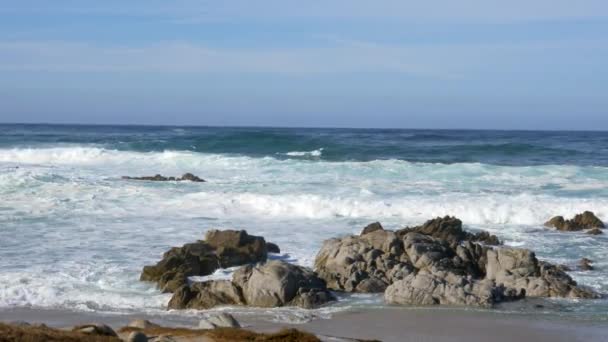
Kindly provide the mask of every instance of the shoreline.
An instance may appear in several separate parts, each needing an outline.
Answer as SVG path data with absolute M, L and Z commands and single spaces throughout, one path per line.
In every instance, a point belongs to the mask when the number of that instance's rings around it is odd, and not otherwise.
M 608 333 L 608 321 L 580 321 L 569 319 L 572 317 L 542 317 L 532 314 L 516 314 L 494 311 L 461 310 L 457 308 L 426 308 L 386 307 L 388 308 L 354 309 L 333 314 L 330 318 L 317 318 L 304 323 L 289 323 L 272 321 L 271 315 L 245 315 L 233 313 L 245 329 L 263 333 L 275 332 L 283 328 L 294 328 L 312 333 L 320 336 L 359 339 L 374 339 L 387 342 L 398 341 L 487 341 L 490 336 L 493 341 L 511 341 L 516 340 L 520 342 L 555 341 L 604 341 Z M 104 323 L 116 328 L 124 326 L 134 319 L 145 319 L 169 327 L 197 327 L 199 321 L 208 311 L 200 311 L 200 315 L 112 314 L 108 313 L 82 312 L 53 309 L 14 308 L 0 310 L 0 321 L 5 322 L 25 321 L 31 323 L 42 323 L 55 328 L 64 328 L 87 323 Z

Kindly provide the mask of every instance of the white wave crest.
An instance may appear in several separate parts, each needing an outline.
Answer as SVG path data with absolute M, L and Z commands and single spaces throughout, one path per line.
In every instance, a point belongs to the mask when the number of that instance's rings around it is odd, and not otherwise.
M 312 151 L 294 151 L 285 153 L 285 155 L 295 157 L 318 157 L 322 156 L 322 155 L 324 148 L 320 148 Z

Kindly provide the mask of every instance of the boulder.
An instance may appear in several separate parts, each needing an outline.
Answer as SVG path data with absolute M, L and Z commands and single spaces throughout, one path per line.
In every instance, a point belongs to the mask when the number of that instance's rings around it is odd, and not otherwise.
M 209 309 L 217 306 L 228 305 L 246 305 L 241 288 L 229 280 L 212 280 L 214 281 L 197 282 L 190 285 L 185 285 L 179 288 L 173 295 L 168 304 L 168 309 Z
M 587 231 L 586 234 L 593 235 L 598 235 L 603 234 L 603 233 L 602 229 L 598 228 L 592 228 Z
M 324 281 L 317 276 L 312 270 L 277 260 L 244 266 L 235 271 L 232 281 L 226 280 L 218 280 L 195 283 L 189 286 L 183 286 L 174 293 L 169 303 L 169 309 L 207 309 L 221 305 L 245 305 L 259 307 L 297 306 L 305 308 L 313 308 L 334 300 L 333 296 L 327 289 Z
M 292 305 L 308 308 L 316 307 L 333 299 L 332 295 L 327 291 L 325 282 L 311 270 L 304 267 L 294 265 L 281 261 L 276 260 L 254 265 L 247 265 L 237 270 L 233 276 L 233 282 L 241 288 L 247 305 L 259 307 L 272 307 Z
M 487 251 L 486 278 L 524 295 L 532 297 L 551 297 L 574 298 L 594 298 L 598 295 L 590 290 L 578 287 L 577 283 L 558 266 L 545 262 L 538 261 L 534 253 L 526 249 L 504 248 L 496 248 Z
M 164 292 L 172 293 L 187 283 L 189 277 L 210 275 L 220 268 L 225 268 L 263 261 L 267 259 L 267 248 L 264 238 L 250 235 L 246 231 L 228 230 L 209 230 L 205 236 L 205 240 L 187 244 L 181 247 L 174 247 L 167 251 L 156 265 L 145 266 L 140 277 L 140 281 L 148 281 L 157 282 L 159 288 Z
M 544 224 L 546 227 L 555 228 L 561 231 L 578 231 L 586 229 L 605 228 L 604 224 L 594 213 L 589 211 L 586 211 L 581 214 L 574 215 L 574 218 L 567 220 L 562 216 L 556 216 L 552 218 Z
M 380 222 L 375 222 L 368 225 L 364 228 L 360 234 L 360 235 L 364 235 L 378 230 L 384 230 Z
M 245 230 L 208 230 L 205 236 L 205 242 L 213 248 L 218 258 L 221 269 L 256 262 L 267 260 L 267 246 L 264 238 L 258 236 L 248 235 Z
M 231 315 L 227 313 L 220 313 L 218 314 L 214 314 L 206 318 L 201 319 L 199 323 L 199 329 L 214 329 L 219 327 L 226 328 L 239 328 L 241 327 L 237 320 Z

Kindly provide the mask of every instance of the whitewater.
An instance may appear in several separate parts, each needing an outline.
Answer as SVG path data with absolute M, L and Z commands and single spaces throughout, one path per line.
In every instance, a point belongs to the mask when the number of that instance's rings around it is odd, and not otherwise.
M 396 158 L 333 160 L 323 159 L 332 148 L 317 144 L 308 148 L 259 154 L 207 152 L 196 149 L 156 149 L 118 148 L 115 143 L 37 141 L 29 144 L 6 143 L 0 147 L 0 308 L 25 307 L 114 312 L 163 312 L 170 295 L 160 293 L 152 284 L 138 282 L 141 267 L 155 262 L 169 248 L 202 238 L 206 230 L 213 228 L 244 229 L 278 244 L 283 252 L 278 258 L 312 267 L 315 255 L 324 239 L 359 232 L 368 222 L 379 221 L 388 229 L 420 224 L 435 216 L 454 215 L 461 219 L 470 231 L 485 229 L 498 236 L 508 245 L 533 249 L 540 259 L 573 266 L 583 257 L 594 260 L 595 272 L 570 272 L 579 283 L 608 293 L 608 240 L 605 235 L 591 236 L 581 233 L 560 233 L 543 227 L 544 221 L 555 215 L 571 216 L 585 210 L 594 211 L 601 219 L 608 220 L 608 166 L 585 163 L 531 165 L 502 165 L 478 161 L 449 163 L 413 161 Z M 607 309 L 606 299 L 584 302 L 558 301 L 565 312 L 596 317 Z M 146 182 L 120 179 L 124 176 L 164 175 L 177 176 L 189 171 L 205 179 L 206 183 L 176 182 Z M 381 299 L 367 294 L 342 297 L 336 308 L 357 305 L 381 305 Z M 220 272 L 215 277 L 227 277 L 230 273 Z

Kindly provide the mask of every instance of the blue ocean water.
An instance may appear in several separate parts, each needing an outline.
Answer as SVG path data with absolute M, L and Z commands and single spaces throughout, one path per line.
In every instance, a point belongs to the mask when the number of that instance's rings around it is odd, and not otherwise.
M 540 258 L 574 267 L 582 256 L 594 260 L 595 271 L 572 271 L 572 276 L 582 284 L 608 293 L 608 238 L 577 233 L 559 233 L 542 227 L 547 219 L 557 214 L 569 216 L 589 209 L 608 222 L 608 132 L 557 132 L 446 130 L 408 130 L 120 126 L 48 125 L 0 125 L 0 307 L 35 307 L 122 312 L 163 312 L 168 296 L 137 279 L 142 266 L 156 261 L 167 248 L 198 239 L 210 228 L 241 228 L 280 244 L 283 258 L 310 267 L 323 239 L 357 232 L 370 221 L 381 221 L 388 229 L 417 224 L 435 216 L 454 215 L 462 219 L 469 230 L 486 229 L 496 234 L 509 245 L 534 249 Z M 595 320 L 606 320 L 607 300 L 591 301 L 555 301 L 549 314 L 570 314 Z M 187 171 L 206 179 L 208 183 L 154 183 L 122 180 L 121 176 L 163 175 L 178 176 Z M 355 305 L 381 305 L 380 298 L 354 295 L 328 311 Z

